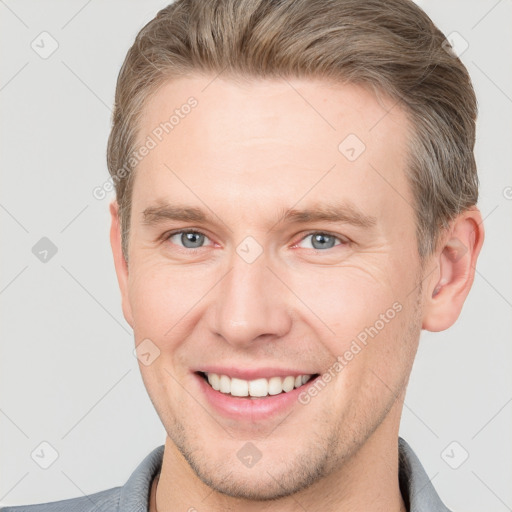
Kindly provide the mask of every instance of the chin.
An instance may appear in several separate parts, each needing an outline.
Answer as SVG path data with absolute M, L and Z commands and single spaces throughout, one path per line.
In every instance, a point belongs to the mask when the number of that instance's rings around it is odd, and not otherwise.
M 208 456 L 205 450 L 198 450 L 190 453 L 182 452 L 185 458 L 199 479 L 206 485 L 218 493 L 234 498 L 243 500 L 262 501 L 276 500 L 294 494 L 307 488 L 325 476 L 329 462 L 327 452 L 307 453 L 295 453 L 291 459 L 289 454 L 278 455 L 274 453 L 274 457 L 265 457 L 265 455 L 251 467 L 244 466 L 237 456 L 224 458 L 216 461 L 214 455 Z
M 241 472 L 237 474 L 233 472 L 227 474 L 223 477 L 217 473 L 214 477 L 211 474 L 205 475 L 196 472 L 201 480 L 212 489 L 221 494 L 237 499 L 255 501 L 265 501 L 276 500 L 296 493 L 308 487 L 315 482 L 318 478 L 311 478 L 311 476 L 304 478 L 304 474 L 300 475 L 303 478 L 298 478 L 299 475 L 287 475 L 273 473 L 274 468 L 270 467 L 267 473 L 267 468 L 261 469 L 258 473 L 254 473 L 250 470 Z

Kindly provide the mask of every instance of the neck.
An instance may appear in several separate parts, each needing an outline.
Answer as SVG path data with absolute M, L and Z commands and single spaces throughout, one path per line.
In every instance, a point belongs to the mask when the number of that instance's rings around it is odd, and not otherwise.
M 370 436 L 362 447 L 346 461 L 321 480 L 300 492 L 293 495 L 267 502 L 251 501 L 230 497 L 213 490 L 200 480 L 171 440 L 167 436 L 161 473 L 154 479 L 150 499 L 150 512 L 169 512 L 173 510 L 199 510 L 206 509 L 213 512 L 229 511 L 234 512 L 291 512 L 307 510 L 311 512 L 317 511 L 328 512 L 340 511 L 349 512 L 375 511 L 379 510 L 407 512 L 399 487 L 398 472 L 398 431 L 392 432 L 393 436 L 379 428 Z

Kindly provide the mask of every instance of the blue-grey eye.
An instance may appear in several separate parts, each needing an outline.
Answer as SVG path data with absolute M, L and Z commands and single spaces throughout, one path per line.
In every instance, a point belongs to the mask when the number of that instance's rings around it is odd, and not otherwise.
M 180 231 L 182 232 L 175 233 L 169 237 L 169 240 L 173 242 L 173 237 L 179 237 L 180 242 L 183 247 L 192 249 L 196 248 L 200 248 L 204 243 L 206 236 L 201 233 L 193 231 Z
M 337 240 L 340 241 L 339 237 L 320 232 L 316 232 L 318 233 L 313 233 L 306 236 L 300 243 L 306 240 L 311 239 L 311 248 L 318 250 L 329 249 L 335 246 Z

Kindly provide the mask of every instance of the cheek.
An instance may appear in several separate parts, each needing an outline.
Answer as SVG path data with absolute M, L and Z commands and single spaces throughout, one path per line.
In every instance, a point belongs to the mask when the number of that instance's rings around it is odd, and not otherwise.
M 304 315 L 300 320 L 311 326 L 319 335 L 320 341 L 331 357 L 326 372 L 336 376 L 335 385 L 343 396 L 357 396 L 361 388 L 372 389 L 376 387 L 378 392 L 386 393 L 387 387 L 381 389 L 382 384 L 376 374 L 391 386 L 402 380 L 402 374 L 406 369 L 409 349 L 408 318 L 411 314 L 410 305 L 403 303 L 405 294 L 395 288 L 390 288 L 388 279 L 377 279 L 375 273 L 371 274 L 358 268 L 346 267 L 335 269 L 327 269 L 323 275 L 317 272 L 309 276 L 304 274 L 295 278 L 291 287 L 308 307 L 299 306 Z M 374 391 L 367 391 L 373 396 Z
M 318 269 L 313 272 L 305 272 L 295 275 L 290 275 L 291 288 L 303 304 L 298 306 L 305 315 L 323 324 L 326 329 L 327 338 L 331 335 L 341 347 L 366 327 L 373 324 L 379 320 L 379 315 L 384 314 L 397 301 L 397 295 L 389 288 L 388 281 L 380 280 L 374 275 L 360 268 L 352 267 L 347 265 L 336 269 L 330 268 Z
M 153 262 L 149 259 L 134 267 L 129 280 L 129 296 L 134 322 L 133 328 L 137 342 L 145 338 L 150 338 L 160 349 L 163 353 L 172 354 L 175 350 L 179 340 L 186 340 L 204 312 L 206 306 L 211 297 L 211 292 L 219 277 L 217 272 L 212 269 L 207 271 L 202 267 L 198 266 L 185 269 L 161 261 Z
M 134 321 L 134 329 L 137 340 L 141 336 L 160 340 L 164 338 L 166 333 L 177 323 L 179 318 L 185 314 L 185 307 L 188 302 L 187 297 L 187 287 L 180 276 L 179 272 L 171 272 L 160 265 L 143 264 L 133 270 L 130 275 L 129 282 L 129 295 Z

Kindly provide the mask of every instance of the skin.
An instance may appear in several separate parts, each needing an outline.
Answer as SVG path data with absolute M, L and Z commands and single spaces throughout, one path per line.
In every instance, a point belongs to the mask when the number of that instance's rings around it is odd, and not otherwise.
M 133 192 L 127 264 L 122 255 L 117 202 L 111 203 L 111 241 L 125 319 L 133 327 L 136 345 L 148 337 L 161 352 L 150 365 L 139 364 L 145 386 L 167 432 L 162 470 L 150 500 L 150 510 L 267 511 L 376 511 L 405 510 L 398 483 L 398 433 L 403 401 L 421 330 L 443 331 L 455 322 L 471 286 L 483 236 L 480 213 L 475 207 L 456 218 L 443 234 L 437 249 L 422 265 L 418 254 L 413 199 L 406 176 L 407 139 L 412 129 L 404 113 L 389 99 L 380 99 L 359 86 L 334 84 L 319 80 L 263 80 L 243 82 L 197 75 L 166 83 L 148 103 L 140 125 L 140 142 L 192 95 L 199 103 L 137 166 Z M 193 371 L 205 363 L 251 368 L 267 366 L 295 368 L 306 373 L 325 373 L 364 328 L 372 325 L 397 301 L 402 309 L 307 405 L 294 404 L 291 410 L 260 421 L 226 419 L 206 402 Z M 314 208 L 329 203 L 344 203 L 375 219 L 373 226 L 363 227 L 344 222 L 277 223 L 284 208 Z M 153 225 L 144 224 L 144 209 L 165 202 L 197 207 L 213 213 L 214 223 L 166 220 Z M 356 134 L 366 146 L 364 153 L 351 162 L 337 148 L 348 134 Z M 249 235 L 260 244 L 263 253 L 251 264 L 239 256 L 235 249 Z M 199 230 L 206 235 L 200 249 L 186 248 L 180 235 L 169 237 L 170 230 Z M 260 461 L 250 468 L 241 463 L 236 453 L 250 440 L 262 454 Z M 333 234 L 335 244 L 314 249 L 311 232 Z

